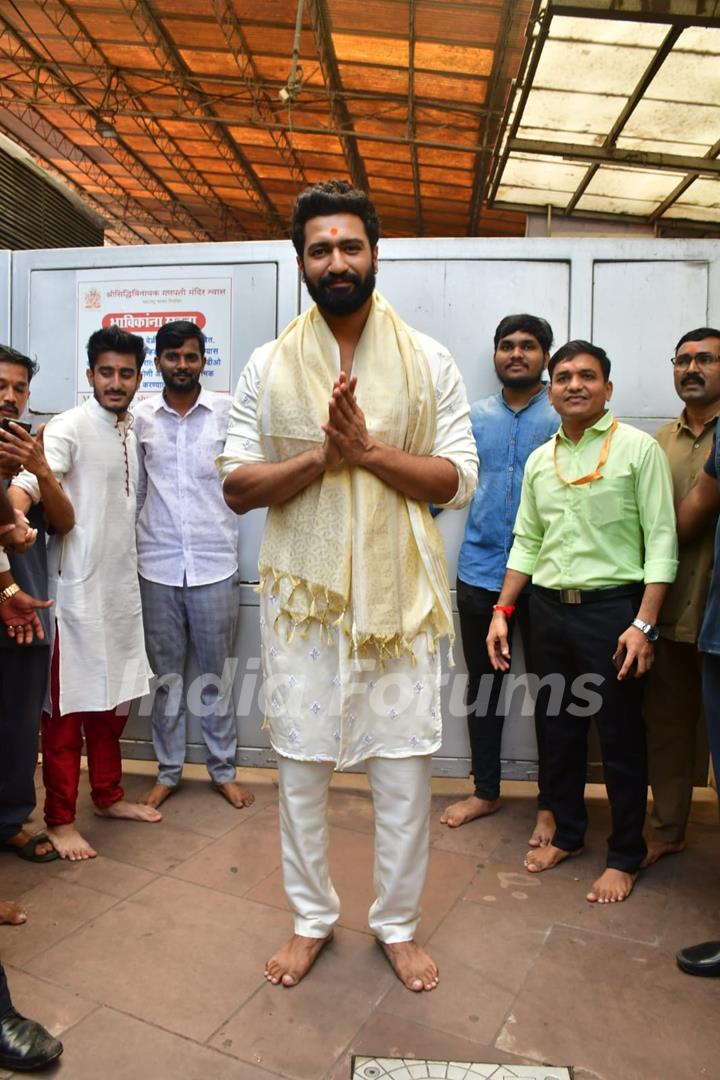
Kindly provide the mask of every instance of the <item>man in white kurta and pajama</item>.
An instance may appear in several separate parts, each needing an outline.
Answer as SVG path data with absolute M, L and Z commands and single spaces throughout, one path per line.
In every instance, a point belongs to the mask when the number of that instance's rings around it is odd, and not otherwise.
M 52 536 L 48 548 L 49 592 L 55 603 L 56 628 L 49 695 L 42 721 L 43 777 L 46 792 L 45 815 L 48 836 L 61 857 L 76 861 L 96 856 L 95 850 L 74 824 L 84 732 L 92 797 L 97 815 L 152 822 L 162 819 L 158 809 L 126 801 L 121 784 L 120 738 L 127 714 L 117 706 L 148 693 L 151 671 L 145 654 L 135 540 L 135 515 L 138 469 L 136 448 L 128 408 L 140 382 L 144 348 L 142 339 L 112 325 L 91 335 L 88 344 L 88 381 L 94 393 L 84 403 L 53 418 L 44 430 L 45 458 L 75 510 L 75 526 L 65 537 Z M 41 495 L 35 476 L 22 472 L 12 481 L 37 501 Z
M 294 935 L 265 965 L 270 983 L 296 986 L 331 937 L 340 909 L 327 864 L 327 792 L 333 770 L 364 763 L 374 800 L 376 898 L 368 922 L 399 978 L 411 991 L 433 990 L 439 980 L 435 963 L 414 941 L 428 857 L 431 757 L 441 744 L 439 640 L 453 631 L 444 549 L 426 504 L 461 507 L 469 502 L 477 479 L 477 461 L 464 385 L 452 359 L 441 345 L 406 326 L 374 288 L 379 227 L 370 199 L 343 181 L 329 181 L 301 193 L 293 214 L 293 238 L 301 273 L 316 306 L 293 322 L 278 339 L 255 351 L 241 376 L 231 411 L 227 445 L 218 462 L 227 503 L 239 514 L 263 505 L 269 508 L 260 557 L 260 602 L 267 724 L 278 759 L 284 885 L 295 916 Z

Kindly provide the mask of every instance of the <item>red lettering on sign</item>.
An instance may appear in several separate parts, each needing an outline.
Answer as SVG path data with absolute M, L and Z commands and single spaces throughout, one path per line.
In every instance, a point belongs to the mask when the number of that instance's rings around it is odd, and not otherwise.
M 200 311 L 178 311 L 168 312 L 152 311 L 150 312 L 136 312 L 108 313 L 102 317 L 102 327 L 106 328 L 112 325 L 116 325 L 125 330 L 137 333 L 150 333 L 157 332 L 160 328 L 168 323 L 180 320 L 193 321 L 201 330 L 206 326 L 206 316 Z

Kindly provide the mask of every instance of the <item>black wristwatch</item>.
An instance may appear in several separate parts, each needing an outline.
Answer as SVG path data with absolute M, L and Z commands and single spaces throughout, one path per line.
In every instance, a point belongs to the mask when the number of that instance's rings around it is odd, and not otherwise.
M 657 626 L 644 622 L 638 618 L 634 618 L 632 625 L 640 630 L 645 636 L 648 641 L 652 643 L 658 640 L 659 636 L 659 631 Z

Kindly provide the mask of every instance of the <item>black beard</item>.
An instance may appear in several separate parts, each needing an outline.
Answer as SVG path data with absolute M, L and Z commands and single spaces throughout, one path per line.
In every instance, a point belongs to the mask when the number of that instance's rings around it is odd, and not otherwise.
M 375 273 L 372 266 L 363 280 L 358 273 L 349 270 L 341 275 L 328 274 L 323 276 L 316 285 L 306 278 L 305 283 L 310 296 L 320 309 L 331 315 L 343 316 L 352 314 L 362 307 L 374 291 L 376 280 Z M 354 288 L 347 292 L 336 293 L 327 286 L 338 281 L 353 282 Z
M 541 384 L 542 376 L 533 376 L 529 374 L 522 374 L 511 376 L 498 373 L 499 380 L 504 387 L 515 389 L 528 389 Z
M 122 404 L 116 404 L 104 403 L 101 399 L 97 391 L 93 387 L 93 395 L 100 407 L 117 416 L 119 416 L 128 411 L 130 399 L 126 399 Z
M 193 393 L 197 388 L 199 384 L 199 377 L 190 379 L 185 382 L 176 382 L 172 375 L 161 372 L 162 377 L 165 387 L 178 394 Z

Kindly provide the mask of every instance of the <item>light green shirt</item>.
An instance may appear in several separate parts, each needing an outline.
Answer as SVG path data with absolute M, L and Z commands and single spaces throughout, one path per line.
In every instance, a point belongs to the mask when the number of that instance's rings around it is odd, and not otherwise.
M 585 431 L 577 444 L 570 441 L 561 428 L 556 436 L 533 452 L 526 463 L 521 499 L 514 527 L 515 540 L 507 563 L 508 568 L 530 575 L 534 584 L 553 589 L 568 588 L 594 589 L 635 582 L 656 583 L 673 582 L 677 569 L 677 545 L 672 483 L 667 458 L 655 440 L 646 433 L 627 424 L 619 424 L 613 436 L 608 457 L 599 480 L 575 487 L 559 479 L 552 458 L 557 439 L 557 468 L 567 481 L 593 473 L 614 418 L 609 409 L 594 425 Z

